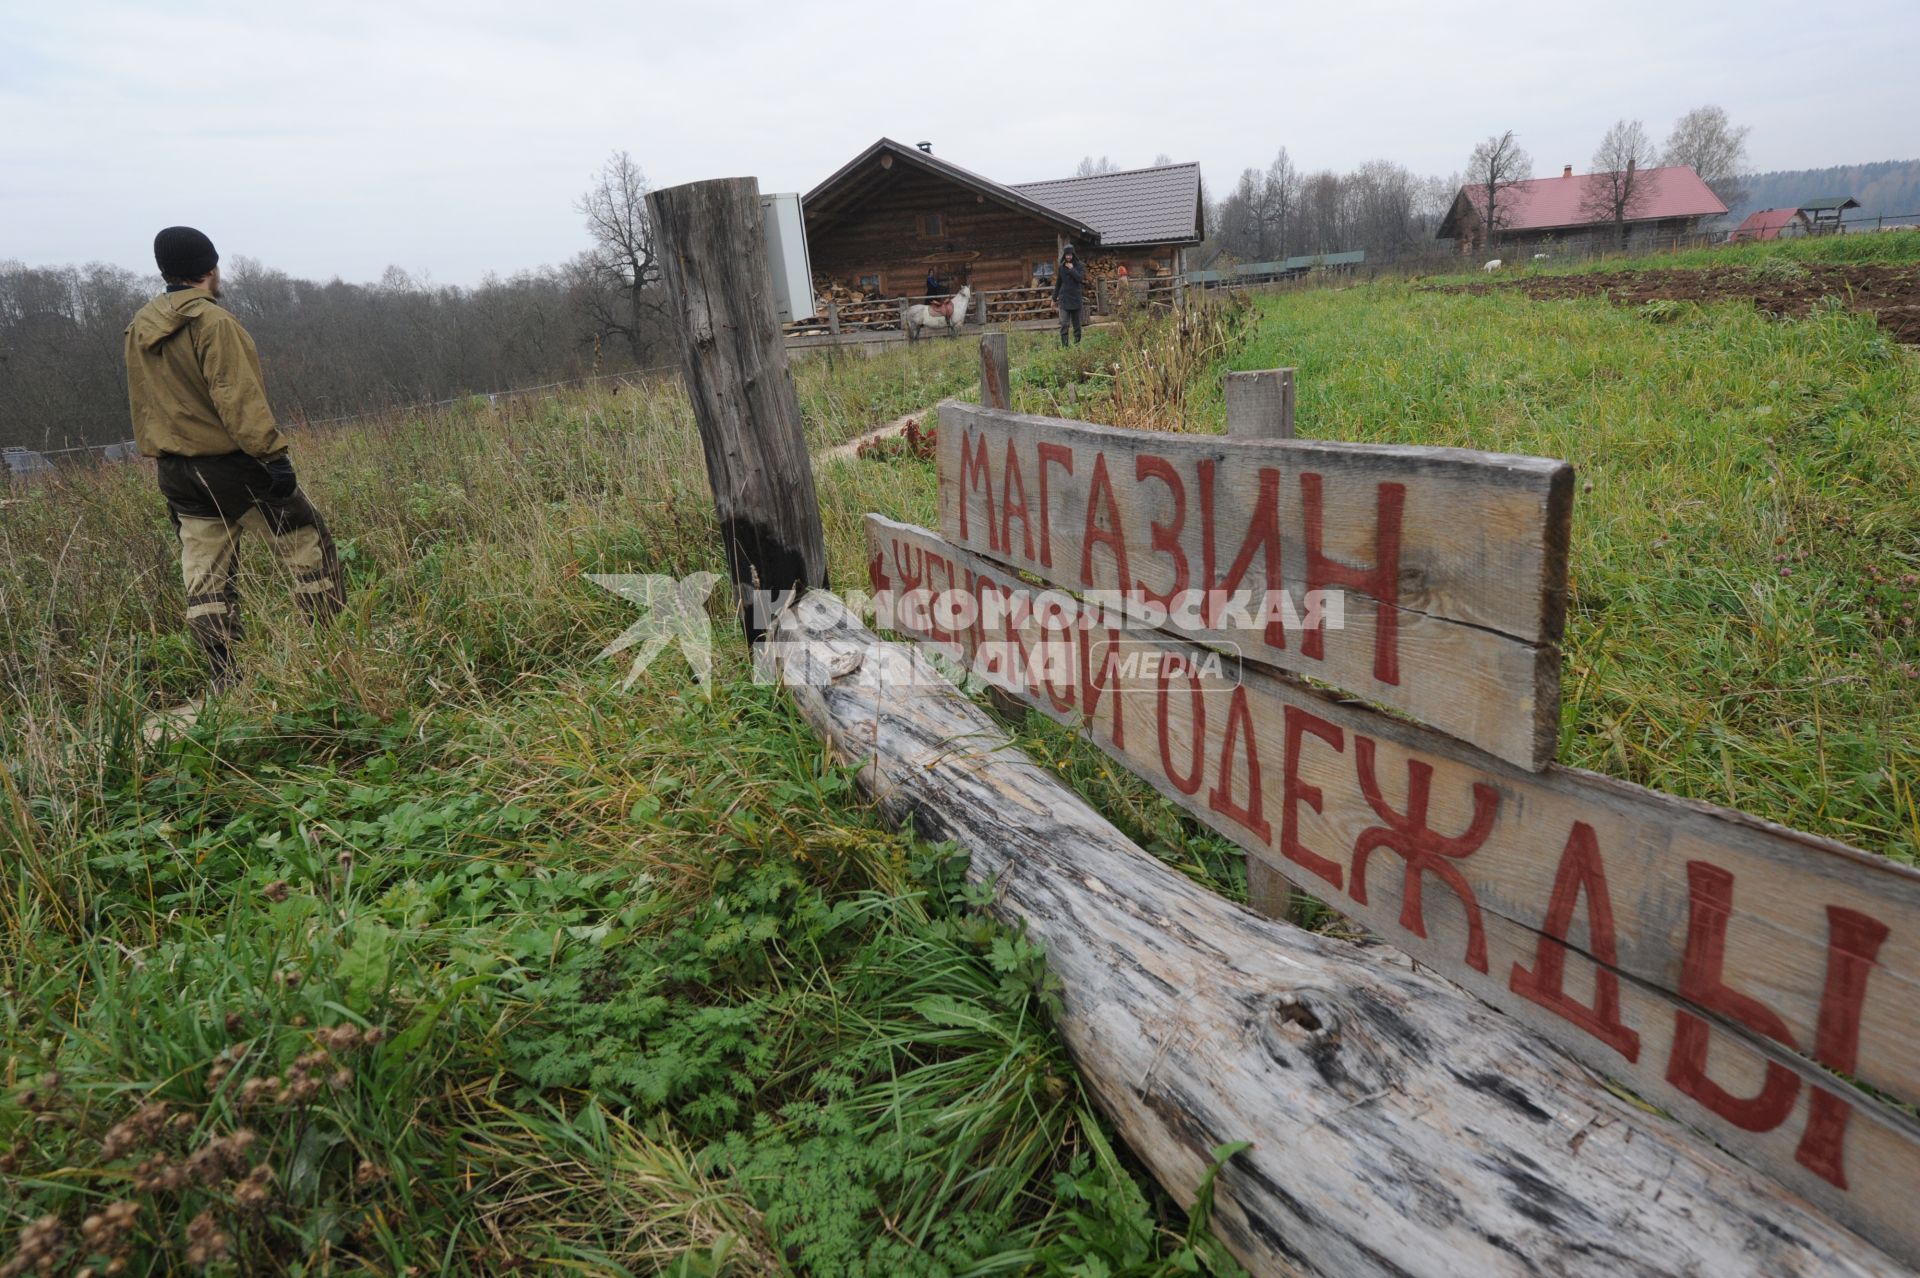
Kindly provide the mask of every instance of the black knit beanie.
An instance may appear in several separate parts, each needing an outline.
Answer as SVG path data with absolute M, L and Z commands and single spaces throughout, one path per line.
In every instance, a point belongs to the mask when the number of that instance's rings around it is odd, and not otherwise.
M 218 264 L 219 256 L 210 238 L 197 229 L 184 226 L 172 226 L 164 229 L 156 235 L 154 243 L 155 258 L 160 274 L 170 280 L 183 281 L 196 280 L 210 273 Z

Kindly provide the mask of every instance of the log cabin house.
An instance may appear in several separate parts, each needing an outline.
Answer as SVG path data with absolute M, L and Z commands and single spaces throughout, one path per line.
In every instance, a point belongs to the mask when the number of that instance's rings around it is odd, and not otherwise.
M 830 282 L 870 297 L 921 296 L 930 269 L 949 292 L 970 284 L 976 292 L 1047 285 L 1061 250 L 1071 242 L 1088 262 L 1111 257 L 1135 280 L 1180 273 L 1184 254 L 1205 236 L 1198 164 L 1175 164 L 1087 177 L 1008 185 L 986 178 L 917 147 L 882 138 L 808 193 L 803 202 L 810 257 L 818 285 Z

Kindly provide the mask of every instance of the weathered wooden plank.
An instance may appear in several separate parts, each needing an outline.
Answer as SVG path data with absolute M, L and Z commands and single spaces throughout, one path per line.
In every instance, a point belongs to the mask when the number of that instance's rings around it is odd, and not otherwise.
M 1234 438 L 1263 439 L 1291 438 L 1295 437 L 1295 388 L 1293 367 L 1264 370 L 1225 373 L 1223 381 L 1228 436 Z
M 1920 1130 L 1909 1116 L 1831 1077 L 1828 1067 L 1911 1103 L 1920 1092 L 1920 873 L 1846 846 L 1570 768 L 1528 773 L 1449 740 L 1162 634 L 1078 619 L 1052 605 L 1020 614 L 1018 577 L 927 532 L 869 516 L 870 573 L 877 591 L 904 586 L 952 593 L 932 616 L 895 606 L 890 624 L 972 663 L 975 671 L 1059 720 L 1072 723 L 1181 807 L 1388 940 L 1720 1141 L 1897 1254 L 1920 1262 L 1920 1222 L 1908 1201 L 1920 1177 Z M 968 618 L 968 599 L 993 603 Z
M 798 402 L 776 316 L 762 230 L 757 181 L 743 178 L 699 182 L 652 192 L 647 197 L 668 296 L 677 313 L 686 388 L 695 413 L 741 622 L 750 641 L 761 633 L 758 605 L 827 584 L 825 541 Z
M 997 909 L 1042 942 L 1063 988 L 1062 1034 L 1097 1098 L 1131 1148 L 1180 1202 L 1191 1202 L 1213 1146 L 1234 1139 L 1254 1142 L 1223 1169 L 1212 1226 L 1253 1273 L 1454 1278 L 1458 1275 L 1896 1275 L 1904 1268 L 1784 1190 L 1668 1121 L 1630 1107 L 1539 1038 L 1380 946 L 1356 946 L 1252 917 L 1145 855 L 1068 788 L 1024 756 L 990 720 L 909 651 L 874 640 L 833 597 L 817 592 L 781 618 L 755 658 L 789 687 L 801 711 L 891 814 L 927 837 L 955 840 L 972 854 L 971 875 L 995 883 Z
M 1543 767 L 1557 745 L 1560 655 L 1573 470 L 1563 462 L 1454 450 L 1139 432 L 948 403 L 942 405 L 938 456 L 941 528 L 954 543 L 1071 589 L 1129 594 L 1183 635 L 1277 668 L 1308 675 L 1420 720 L 1524 767 Z M 1315 611 L 1321 601 L 1344 606 L 1343 625 Z M 1250 607 L 1238 613 L 1226 605 L 1237 592 Z

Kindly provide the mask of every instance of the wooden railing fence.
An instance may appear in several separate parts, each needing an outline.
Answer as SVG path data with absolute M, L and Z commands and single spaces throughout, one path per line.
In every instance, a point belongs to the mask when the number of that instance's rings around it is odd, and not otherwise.
M 939 531 L 867 517 L 867 572 L 877 623 L 916 645 L 885 643 L 825 591 L 824 542 L 783 352 L 755 251 L 756 184 L 745 178 L 651 194 L 671 291 L 688 319 L 684 356 L 736 587 L 744 603 L 757 667 L 779 682 L 888 815 L 967 848 L 1002 912 L 1044 945 L 1064 990 L 1060 1029 L 1092 1092 L 1134 1152 L 1177 1200 L 1191 1203 L 1216 1147 L 1246 1140 L 1216 1181 L 1213 1228 L 1255 1274 L 1902 1274 L 1920 1258 L 1920 1123 L 1920 874 L 1880 857 L 1734 813 L 1553 764 L 1574 472 L 1554 459 L 1301 438 L 1289 369 L 1231 379 L 1227 437 L 1128 431 L 1013 413 L 1004 334 L 983 343 L 981 405 L 944 404 L 937 441 Z M 1356 946 L 1247 912 L 1159 864 L 1017 747 L 952 681 L 967 678 L 1065 723 L 1247 854 L 1257 900 L 1276 912 L 1303 886 L 1389 943 Z

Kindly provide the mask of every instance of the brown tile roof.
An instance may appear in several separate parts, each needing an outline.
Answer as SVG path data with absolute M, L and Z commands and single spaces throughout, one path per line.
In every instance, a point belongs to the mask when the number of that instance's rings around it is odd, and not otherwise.
M 935 154 L 883 137 L 815 187 L 803 199 L 810 220 L 857 197 L 861 184 L 872 174 L 874 161 L 884 154 L 957 183 L 980 194 L 1049 221 L 1087 245 L 1196 244 L 1205 236 L 1200 202 L 1200 171 L 1197 163 L 1174 164 L 1086 177 L 1009 185 L 996 182 Z
M 1205 234 L 1200 205 L 1200 169 L 1198 163 L 1182 163 L 1082 177 L 1016 184 L 1011 188 L 1025 196 L 1092 225 L 1098 231 L 1100 246 L 1198 243 Z
M 884 153 L 908 164 L 952 181 L 996 201 L 1034 215 L 1055 224 L 1070 234 L 1083 238 L 1099 229 L 1068 212 L 964 168 L 929 152 L 883 137 L 815 187 L 803 198 L 803 208 L 812 211 L 842 199 L 864 175 L 870 173 L 872 163 Z

